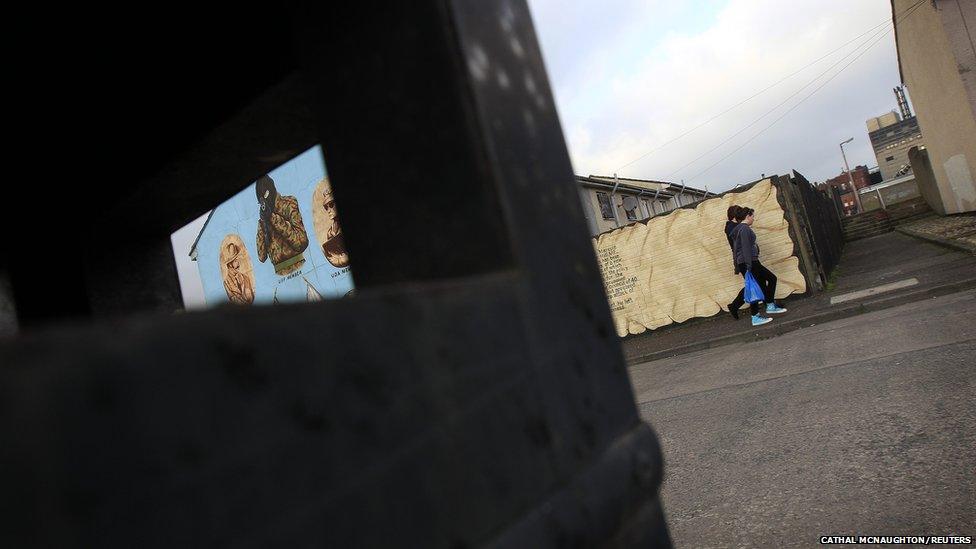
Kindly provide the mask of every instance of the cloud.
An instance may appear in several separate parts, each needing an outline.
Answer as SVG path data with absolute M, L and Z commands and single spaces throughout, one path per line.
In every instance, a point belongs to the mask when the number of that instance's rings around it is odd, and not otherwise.
M 576 173 L 610 173 L 890 18 L 889 0 L 730 0 L 719 2 L 644 2 L 578 3 L 570 10 L 551 0 L 532 0 L 531 5 Z M 693 185 L 719 191 L 758 178 L 761 173 L 786 173 L 792 168 L 817 181 L 837 174 L 843 165 L 837 144 L 848 137 L 856 137 L 848 151 L 851 164 L 876 165 L 863 121 L 896 107 L 891 88 L 899 84 L 893 36 L 889 33 L 868 52 L 785 118 L 707 173 L 693 177 L 754 135 L 819 85 L 810 86 L 782 107 L 716 151 L 689 166 L 682 167 L 762 115 L 856 47 L 855 43 L 695 132 L 618 172 L 622 175 L 655 179 L 687 180 Z M 846 60 L 829 72 L 821 82 L 843 66 Z

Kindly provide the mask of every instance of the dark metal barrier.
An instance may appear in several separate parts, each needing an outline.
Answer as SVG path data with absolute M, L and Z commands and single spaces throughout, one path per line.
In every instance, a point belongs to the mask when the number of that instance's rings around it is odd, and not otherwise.
M 830 196 L 816 189 L 800 174 L 794 171 L 791 180 L 792 185 L 800 199 L 799 201 L 806 219 L 806 227 L 813 254 L 813 259 L 821 276 L 824 282 L 839 262 L 844 243 L 843 229 L 836 205 Z
M 84 168 L 58 198 L 54 225 L 38 224 L 7 258 L 24 332 L 0 345 L 0 547 L 472 547 L 486 545 L 522 547 L 665 546 L 670 543 L 658 494 L 663 469 L 657 439 L 639 417 L 578 199 L 568 157 L 527 6 L 521 1 L 424 0 L 389 4 L 330 3 L 286 17 L 272 8 L 206 18 L 158 20 L 117 44 L 140 60 L 86 86 L 58 86 L 67 94 L 105 87 L 80 106 L 118 133 L 111 145 L 80 139 L 65 151 Z M 352 299 L 311 304 L 170 315 L 179 293 L 168 247 L 168 234 L 315 142 L 322 144 L 360 294 Z M 66 269 L 35 270 L 38 242 L 57 242 Z M 95 170 L 82 159 L 118 157 L 125 170 Z M 99 40 L 112 30 L 78 25 Z

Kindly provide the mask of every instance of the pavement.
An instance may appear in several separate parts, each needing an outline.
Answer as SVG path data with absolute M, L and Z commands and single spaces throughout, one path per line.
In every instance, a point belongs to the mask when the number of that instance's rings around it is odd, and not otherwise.
M 803 328 L 773 339 L 705 350 L 632 366 L 628 369 L 641 415 L 658 433 L 666 463 L 661 495 L 675 547 L 807 547 L 819 545 L 820 535 L 960 535 L 976 537 L 976 385 L 976 290 L 968 290 Z
M 743 310 L 737 322 L 725 311 L 713 317 L 693 320 L 622 339 L 622 345 L 628 364 L 634 364 L 731 344 L 740 344 L 780 336 L 789 332 L 838 319 L 845 318 L 976 287 L 976 255 L 949 248 L 898 232 L 893 232 L 848 243 L 833 276 L 833 287 L 828 291 L 787 297 L 780 302 L 789 309 L 787 313 L 773 317 L 773 322 L 760 327 L 751 327 L 747 308 Z M 881 291 L 892 284 L 898 289 Z
M 968 213 L 946 216 L 931 216 L 900 226 L 897 230 L 906 234 L 965 252 L 976 253 L 976 213 Z

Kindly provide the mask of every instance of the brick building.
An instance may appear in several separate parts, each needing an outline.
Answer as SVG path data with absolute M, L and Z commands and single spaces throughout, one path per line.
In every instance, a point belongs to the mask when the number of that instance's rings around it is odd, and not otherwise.
M 854 192 L 850 185 L 850 180 L 853 179 L 856 188 L 861 189 L 871 185 L 871 177 L 869 169 L 861 164 L 850 171 L 850 179 L 846 171 L 818 185 L 819 190 L 826 190 L 830 188 L 836 188 L 839 195 L 840 205 L 843 211 L 844 215 L 852 215 L 857 212 L 856 203 Z

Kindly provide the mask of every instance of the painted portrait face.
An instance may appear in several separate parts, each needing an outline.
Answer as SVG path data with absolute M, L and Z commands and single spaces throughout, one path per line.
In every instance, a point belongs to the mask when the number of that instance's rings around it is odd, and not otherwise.
M 331 221 L 335 222 L 337 215 L 335 203 L 331 192 L 325 192 L 324 195 L 323 207 L 328 217 Z
M 240 266 L 239 255 L 239 247 L 235 243 L 231 242 L 226 245 L 226 257 L 230 258 L 226 263 L 229 269 L 239 270 Z
M 323 178 L 317 185 L 312 195 L 313 207 L 313 220 L 316 236 L 321 246 L 323 255 L 330 264 L 338 268 L 343 268 L 349 265 L 349 258 L 344 245 L 344 240 L 330 183 L 327 178 Z
M 262 214 L 266 214 L 273 208 L 274 202 L 274 198 L 276 193 L 275 189 L 274 182 L 269 176 L 265 175 L 258 179 L 255 190 L 260 209 Z

